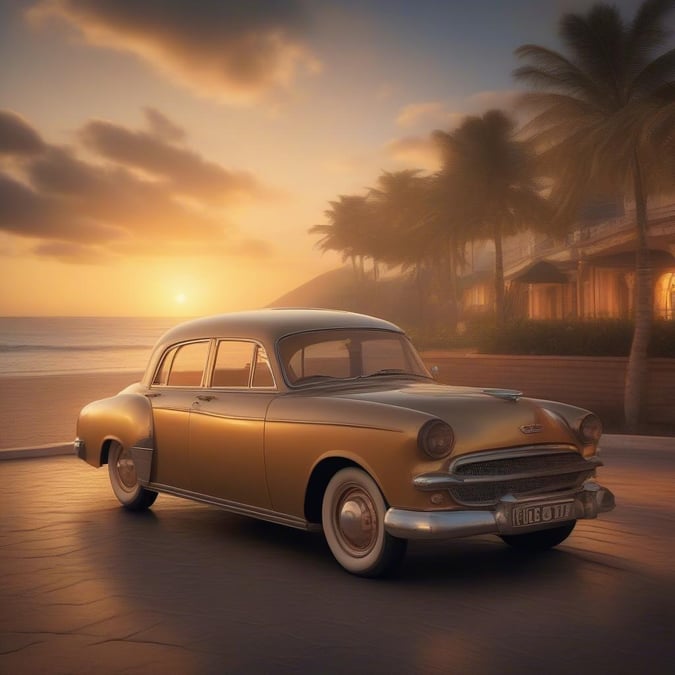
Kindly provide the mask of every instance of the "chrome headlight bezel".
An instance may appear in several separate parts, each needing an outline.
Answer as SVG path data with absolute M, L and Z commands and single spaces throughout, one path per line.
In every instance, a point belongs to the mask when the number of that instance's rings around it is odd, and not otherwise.
M 420 450 L 432 459 L 436 460 L 443 459 L 449 456 L 454 448 L 455 440 L 454 432 L 451 426 L 445 422 L 439 419 L 433 419 L 426 422 L 420 429 L 418 433 L 417 443 Z

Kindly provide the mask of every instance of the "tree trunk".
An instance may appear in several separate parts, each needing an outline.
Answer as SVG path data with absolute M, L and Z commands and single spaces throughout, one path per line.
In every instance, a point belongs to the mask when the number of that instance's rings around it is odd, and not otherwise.
M 457 262 L 457 244 L 454 237 L 451 237 L 448 243 L 447 256 L 448 254 L 448 289 L 450 317 L 449 316 L 448 326 L 452 334 L 456 334 L 459 315 L 459 300 Z
M 423 279 L 423 263 L 422 259 L 418 259 L 415 268 L 415 283 L 418 294 L 418 308 L 419 312 L 418 315 L 421 329 L 423 330 L 425 326 L 426 312 L 426 296 L 425 285 Z
M 505 303 L 504 280 L 503 251 L 501 225 L 498 223 L 494 225 L 493 233 L 495 246 L 495 298 L 496 322 L 499 327 L 505 324 Z
M 633 170 L 637 236 L 635 282 L 634 287 L 634 332 L 626 375 L 624 394 L 624 409 L 627 431 L 636 432 L 641 420 L 642 405 L 647 395 L 647 357 L 653 322 L 653 295 L 652 278 L 647 235 L 647 198 L 644 191 L 640 164 L 635 151 L 633 159 Z

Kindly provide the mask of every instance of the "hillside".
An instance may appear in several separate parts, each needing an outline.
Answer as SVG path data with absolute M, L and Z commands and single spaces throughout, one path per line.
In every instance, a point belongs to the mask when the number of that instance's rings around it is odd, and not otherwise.
M 420 305 L 414 288 L 409 280 L 399 277 L 381 279 L 376 283 L 371 280 L 359 281 L 350 267 L 343 267 L 320 275 L 280 297 L 268 306 L 273 307 L 309 307 L 345 310 L 375 315 L 403 325 L 409 325 L 417 319 Z

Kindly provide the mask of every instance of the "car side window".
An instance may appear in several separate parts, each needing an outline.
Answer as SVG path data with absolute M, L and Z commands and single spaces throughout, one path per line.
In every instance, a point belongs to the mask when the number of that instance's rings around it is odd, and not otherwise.
M 266 351 L 263 346 L 258 346 L 256 352 L 256 359 L 254 372 L 252 382 L 252 387 L 257 388 L 270 388 L 275 386 L 275 384 L 268 357 Z
M 154 379 L 152 384 L 159 385 L 194 387 L 201 386 L 204 371 L 208 354 L 209 342 L 204 341 L 182 345 L 169 350 L 165 355 Z
M 218 344 L 213 374 L 211 382 L 211 387 L 248 387 L 254 355 L 255 343 L 231 340 L 221 340 Z

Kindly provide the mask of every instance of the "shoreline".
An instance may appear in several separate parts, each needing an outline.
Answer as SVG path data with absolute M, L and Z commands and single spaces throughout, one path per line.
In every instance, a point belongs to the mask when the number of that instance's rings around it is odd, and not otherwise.
M 0 374 L 0 449 L 33 447 L 71 442 L 75 437 L 76 419 L 82 407 L 94 400 L 113 396 L 130 384 L 139 381 L 142 376 L 142 371 L 118 371 L 98 372 L 85 371 L 73 373 L 32 373 L 24 375 Z

